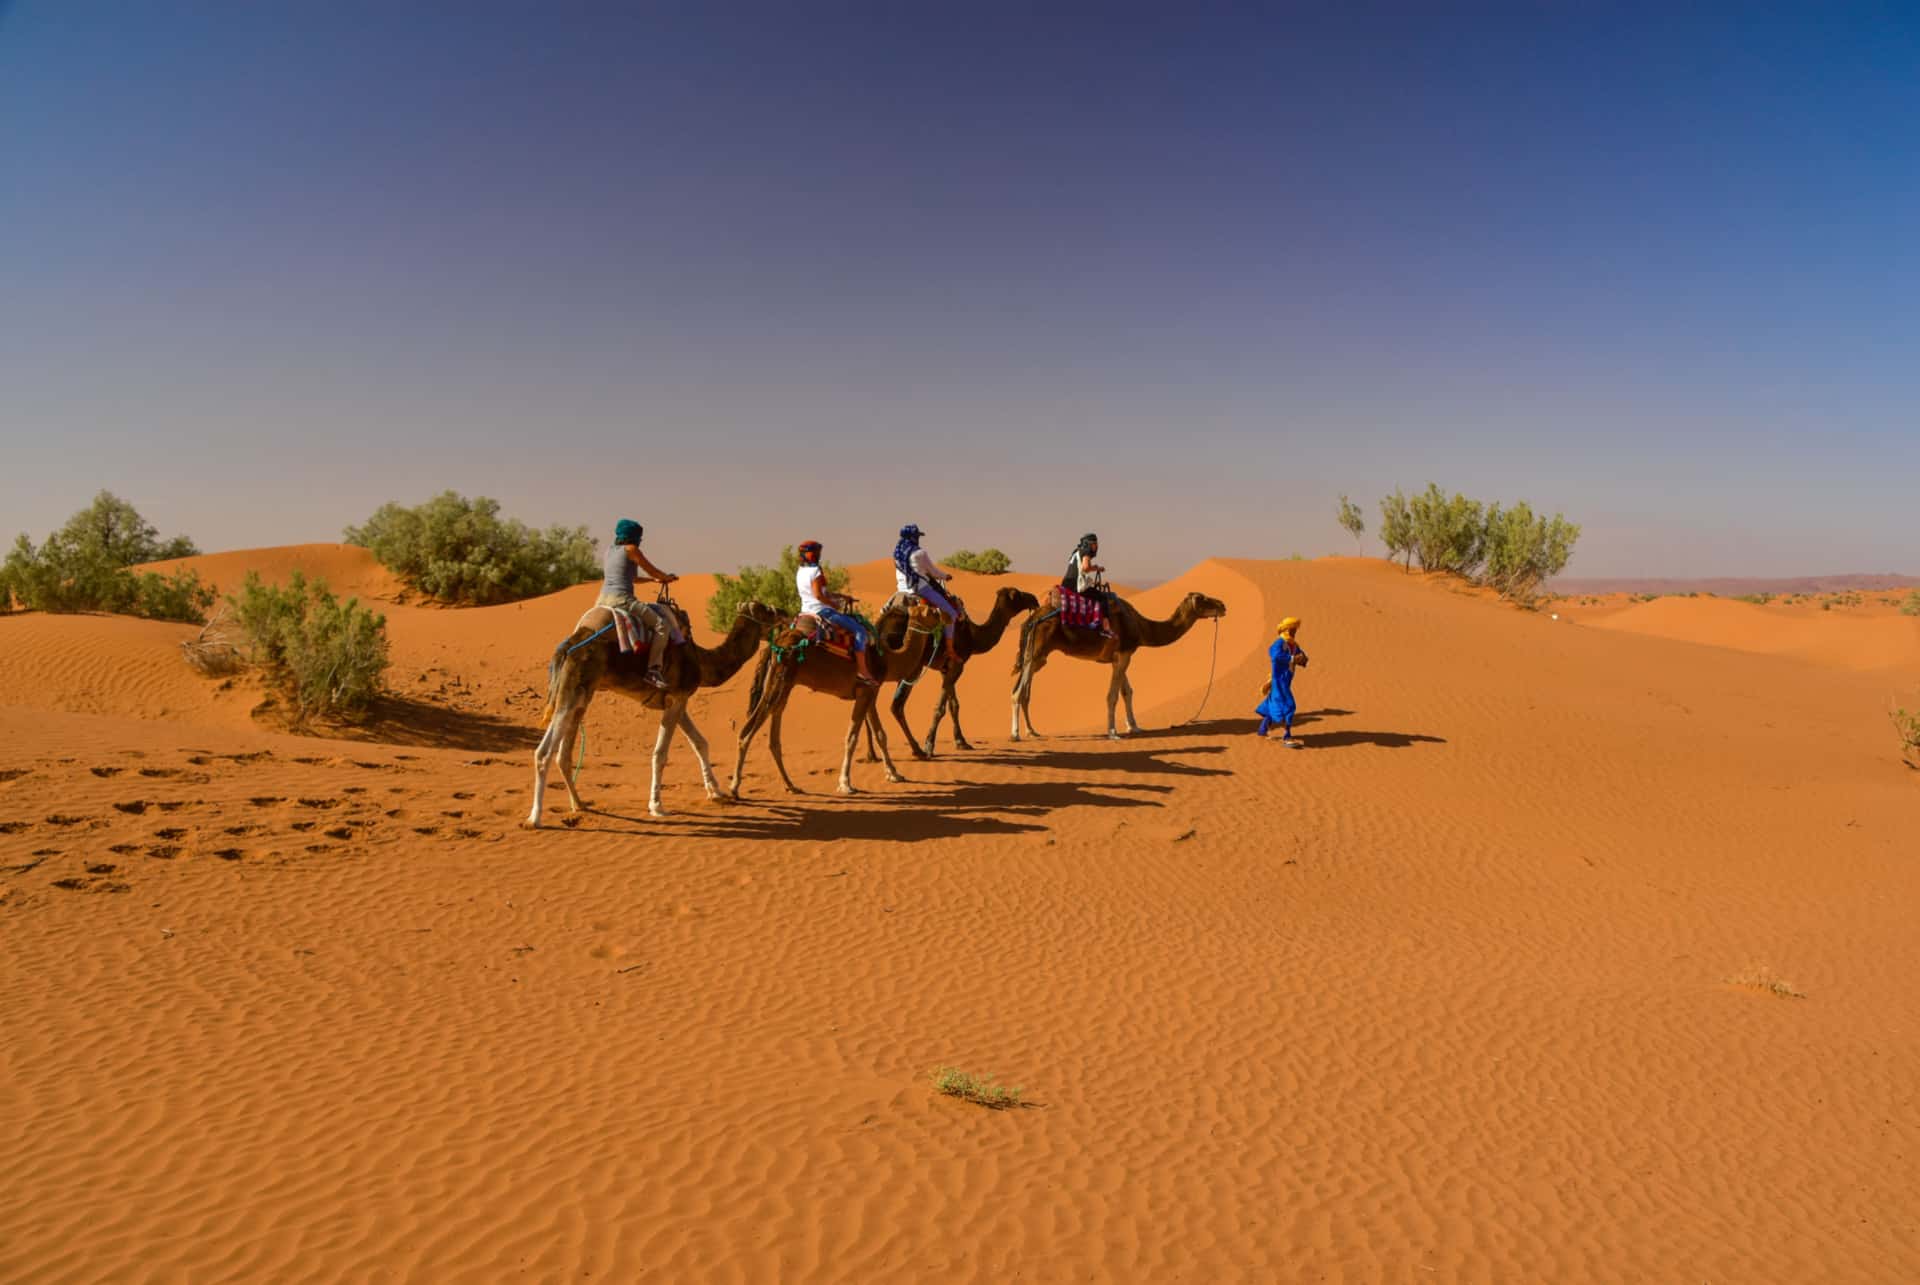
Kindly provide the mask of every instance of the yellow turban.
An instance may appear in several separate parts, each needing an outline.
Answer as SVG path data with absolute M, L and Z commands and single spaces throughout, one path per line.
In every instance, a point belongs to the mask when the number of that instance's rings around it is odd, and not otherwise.
M 1290 616 L 1282 620 L 1277 629 L 1277 634 L 1290 637 L 1296 632 L 1302 623 L 1299 618 Z

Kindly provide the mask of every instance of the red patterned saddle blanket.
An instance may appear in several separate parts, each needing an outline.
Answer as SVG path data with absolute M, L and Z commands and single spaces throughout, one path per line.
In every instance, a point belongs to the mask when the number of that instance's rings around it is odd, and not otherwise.
M 1050 603 L 1058 612 L 1061 623 L 1069 628 L 1104 629 L 1104 604 L 1100 598 L 1081 594 L 1067 589 L 1063 586 L 1055 586 L 1050 595 Z

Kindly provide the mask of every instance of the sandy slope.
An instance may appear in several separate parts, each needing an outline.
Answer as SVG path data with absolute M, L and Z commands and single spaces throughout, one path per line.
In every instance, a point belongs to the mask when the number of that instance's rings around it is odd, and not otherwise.
M 1194 725 L 1214 639 L 1210 625 L 1134 666 L 1148 736 L 1116 744 L 1083 733 L 1103 720 L 1101 672 L 1063 661 L 1042 673 L 1034 710 L 1049 741 L 1006 743 L 1009 643 L 971 668 L 962 687 L 975 752 L 910 766 L 904 787 L 860 766 L 861 799 L 775 796 L 763 751 L 739 807 L 707 805 L 682 745 L 669 769 L 668 821 L 644 821 L 646 718 L 610 699 L 589 720 L 588 796 L 605 808 L 574 827 L 522 834 L 530 724 L 546 655 L 592 591 L 479 612 L 390 607 L 399 698 L 362 743 L 284 736 L 248 719 L 246 690 L 209 691 L 172 668 L 177 628 L 98 618 L 0 618 L 0 1117 L 14 1146 L 0 1177 L 0 1279 L 113 1279 L 1534 1280 L 1893 1281 L 1920 1277 L 1920 1015 L 1914 831 L 1920 779 L 1894 761 L 1881 710 L 1901 660 L 1850 622 L 1780 656 L 1711 645 L 1719 603 L 1673 637 L 1526 614 L 1366 561 L 1304 563 L 1213 562 L 1135 599 L 1156 615 L 1196 588 L 1228 600 L 1213 694 Z M 1272 620 L 1305 617 L 1304 752 L 1245 736 Z M 787 735 L 802 781 L 825 791 L 847 706 L 803 692 Z M 995 1114 L 931 1095 L 925 1072 L 948 1061 L 1024 1084 L 1035 1108 Z M 745 676 L 696 706 L 724 762 Z M 1805 999 L 1729 983 L 1746 975 L 1786 979 Z M 682 582 L 697 619 L 710 581 Z

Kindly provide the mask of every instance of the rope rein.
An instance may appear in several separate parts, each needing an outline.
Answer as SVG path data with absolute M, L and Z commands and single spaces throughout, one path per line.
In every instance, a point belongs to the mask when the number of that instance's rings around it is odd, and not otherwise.
M 1212 652 L 1210 663 L 1209 676 L 1201 702 L 1194 715 L 1179 725 L 1184 726 L 1198 721 L 1209 697 L 1214 680 L 1217 661 L 1219 618 L 1215 617 L 1212 622 L 1214 626 Z

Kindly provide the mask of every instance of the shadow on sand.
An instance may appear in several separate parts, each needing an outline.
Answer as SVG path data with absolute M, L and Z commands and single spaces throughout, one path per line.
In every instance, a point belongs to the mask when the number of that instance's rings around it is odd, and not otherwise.
M 1324 749 L 1348 747 L 1358 745 L 1370 745 L 1388 748 L 1404 748 L 1417 744 L 1447 744 L 1444 738 L 1420 734 L 1374 731 L 1347 730 L 1320 733 L 1300 738 L 1308 749 Z
M 338 733 L 342 738 L 411 747 L 442 748 L 494 753 L 532 750 L 538 743 L 541 730 L 487 714 L 459 712 L 437 704 L 391 695 L 377 701 L 368 718 L 356 726 Z
M 1115 748 L 1091 749 L 1054 748 L 1046 741 L 1037 746 L 993 752 L 961 752 L 941 760 L 948 763 L 1041 768 L 1073 772 L 1117 772 L 1147 775 L 1209 776 L 1233 775 L 1229 769 L 1206 767 L 1179 761 L 1174 756 L 1218 755 L 1226 751 L 1222 745 L 1127 749 L 1101 736 L 1091 743 Z M 1143 732 L 1128 740 L 1146 738 L 1152 734 Z
M 1167 785 L 1109 784 L 1096 789 L 1070 782 L 958 782 L 951 786 L 904 793 L 868 792 L 849 800 L 825 793 L 801 796 L 813 805 L 781 795 L 779 803 L 751 797 L 718 808 L 705 804 L 662 821 L 589 808 L 574 833 L 821 841 L 910 842 L 942 838 L 1046 832 L 1038 820 L 1068 807 L 1132 808 L 1164 806 L 1157 797 L 1174 791 Z

